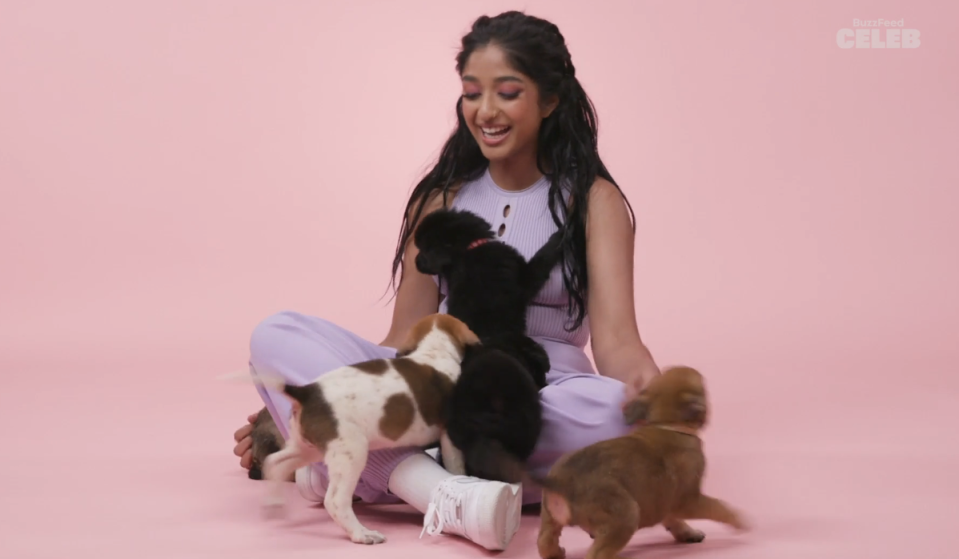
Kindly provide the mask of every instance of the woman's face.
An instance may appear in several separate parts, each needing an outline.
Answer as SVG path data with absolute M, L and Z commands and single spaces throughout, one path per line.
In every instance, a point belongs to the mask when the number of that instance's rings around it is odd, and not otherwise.
M 541 103 L 537 86 L 531 79 L 510 67 L 502 50 L 493 44 L 472 52 L 462 72 L 463 95 L 462 108 L 463 115 L 469 129 L 478 143 L 485 157 L 491 161 L 511 159 L 518 156 L 535 154 L 537 137 L 542 120 L 557 106 L 555 102 L 543 107 Z

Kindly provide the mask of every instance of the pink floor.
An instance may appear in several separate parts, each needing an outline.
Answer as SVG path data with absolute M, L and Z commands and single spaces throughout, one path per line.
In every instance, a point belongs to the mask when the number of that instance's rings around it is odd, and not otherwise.
M 360 507 L 361 519 L 389 536 L 384 546 L 364 547 L 349 543 L 322 510 L 303 502 L 290 484 L 290 515 L 286 521 L 264 521 L 257 507 L 263 483 L 248 481 L 231 452 L 231 433 L 247 412 L 256 410 L 257 398 L 243 387 L 214 382 L 223 365 L 109 363 L 56 366 L 7 361 L 0 401 L 3 457 L 0 472 L 0 558 L 9 559 L 69 557 L 134 558 L 391 557 L 480 557 L 493 555 L 456 537 L 418 538 L 420 516 L 408 507 Z M 906 381 L 889 369 L 878 376 L 885 385 L 878 388 L 862 381 L 870 375 L 851 366 L 824 366 L 817 375 L 808 374 L 809 367 L 798 364 L 770 368 L 758 366 L 734 372 L 718 364 L 713 375 L 714 422 L 705 439 L 710 460 L 706 490 L 743 508 L 756 526 L 754 531 L 741 537 L 711 523 L 699 523 L 708 533 L 704 544 L 682 546 L 673 544 L 661 528 L 637 533 L 626 557 L 794 558 L 942 558 L 959 556 L 959 534 L 955 520 L 959 450 L 955 427 L 959 422 L 959 397 L 949 385 L 935 383 L 945 372 Z M 535 557 L 536 516 L 526 515 L 521 531 L 503 557 Z M 569 558 L 583 558 L 590 539 L 574 528 L 563 535 Z

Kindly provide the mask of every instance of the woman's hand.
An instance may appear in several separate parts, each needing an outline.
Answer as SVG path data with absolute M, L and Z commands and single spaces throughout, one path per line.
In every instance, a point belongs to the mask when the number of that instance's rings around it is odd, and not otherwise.
M 253 424 L 257 417 L 258 413 L 256 412 L 248 416 L 248 424 L 238 429 L 234 434 L 234 439 L 236 442 L 233 452 L 236 456 L 240 457 L 240 465 L 245 469 L 249 470 L 252 463 L 252 439 L 251 435 L 253 428 Z
M 639 394 L 653 378 L 660 374 L 660 370 L 656 365 L 651 358 L 650 358 L 637 368 L 633 374 L 624 382 L 625 388 L 625 396 L 622 405 L 623 408 L 631 402 L 635 400 Z

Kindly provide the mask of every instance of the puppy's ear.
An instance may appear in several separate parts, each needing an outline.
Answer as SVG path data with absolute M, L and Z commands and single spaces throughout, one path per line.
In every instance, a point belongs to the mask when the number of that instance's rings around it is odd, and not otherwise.
M 396 358 L 405 357 L 414 352 L 425 337 L 432 329 L 435 315 L 430 315 L 414 324 L 408 333 L 404 341 L 398 344 Z
M 415 261 L 415 266 L 420 273 L 427 275 L 437 275 L 441 272 L 438 267 L 434 265 L 433 259 L 429 258 L 426 252 L 422 251 L 417 254 Z
M 477 335 L 463 322 L 450 315 L 444 314 L 438 315 L 438 326 L 454 339 L 462 352 L 467 346 L 477 345 L 481 343 Z
M 409 336 L 402 344 L 398 344 L 397 351 L 395 358 L 400 358 L 407 357 L 416 350 L 419 341 L 411 336 Z
M 624 420 L 629 425 L 634 425 L 648 418 L 649 406 L 649 402 L 647 397 L 641 395 L 641 396 L 626 405 L 623 410 Z

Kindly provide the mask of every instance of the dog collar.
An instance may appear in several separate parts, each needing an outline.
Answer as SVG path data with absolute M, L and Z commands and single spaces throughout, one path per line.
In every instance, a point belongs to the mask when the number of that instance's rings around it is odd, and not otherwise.
M 483 239 L 478 239 L 474 241 L 468 245 L 467 250 L 469 250 L 477 247 L 490 241 L 490 239 L 486 238 L 481 238 Z
M 657 424 L 647 424 L 648 426 L 658 428 L 664 430 L 671 431 L 683 434 L 697 438 L 699 438 L 698 432 L 692 428 L 677 425 Z

